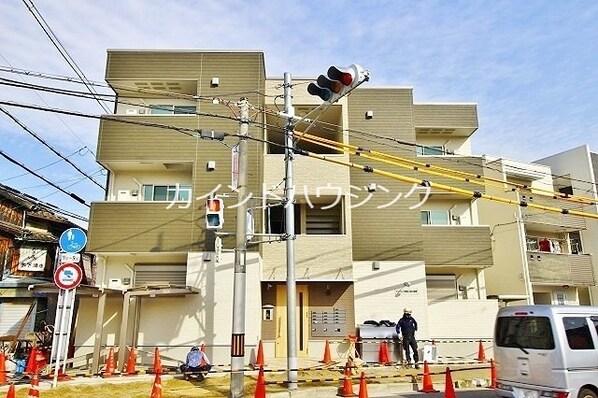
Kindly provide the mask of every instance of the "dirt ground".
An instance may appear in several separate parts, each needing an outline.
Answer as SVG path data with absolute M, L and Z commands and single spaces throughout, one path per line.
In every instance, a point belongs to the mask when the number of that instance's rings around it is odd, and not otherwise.
M 108 379 L 96 379 L 93 383 L 77 384 L 60 384 L 54 389 L 42 389 L 40 393 L 41 398 L 94 398 L 103 397 L 126 398 L 148 398 L 152 392 L 153 380 L 146 379 L 145 381 L 118 382 L 112 382 Z M 170 378 L 166 377 L 162 380 L 163 388 L 162 398 L 193 397 L 227 397 L 230 389 L 230 378 L 228 374 L 217 373 L 209 375 L 204 381 L 184 381 L 180 377 Z M 362 368 L 368 378 L 368 384 L 408 383 L 413 385 L 415 381 L 420 387 L 422 380 L 421 376 L 422 370 L 408 369 L 399 369 L 391 367 L 380 367 Z M 326 386 L 339 386 L 343 377 L 343 373 L 337 369 L 303 370 L 298 372 L 299 389 Z M 489 378 L 490 372 L 487 366 L 481 365 L 476 367 L 458 366 L 451 366 L 451 372 L 453 380 L 472 378 Z M 267 383 L 266 390 L 269 393 L 285 391 L 284 382 L 287 378 L 285 372 L 268 372 L 266 368 L 265 377 Z M 255 390 L 257 378 L 257 372 L 246 372 L 244 388 L 247 396 L 251 396 Z M 442 383 L 445 379 L 445 366 L 436 365 L 429 367 L 433 383 Z M 29 389 L 28 385 L 17 386 L 17 398 L 23 398 L 27 397 Z M 359 372 L 353 376 L 353 383 L 358 384 Z M 317 381 L 313 379 L 334 379 L 331 381 Z M 421 375 L 414 378 L 417 373 Z

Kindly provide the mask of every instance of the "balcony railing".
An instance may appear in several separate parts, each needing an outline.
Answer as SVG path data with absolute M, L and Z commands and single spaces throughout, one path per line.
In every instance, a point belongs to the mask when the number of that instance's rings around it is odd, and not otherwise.
M 592 256 L 588 254 L 563 254 L 535 251 L 527 251 L 530 278 L 533 283 L 538 283 L 564 285 L 579 286 L 592 286 L 596 284 L 593 269 L 592 260 Z
M 352 280 L 351 238 L 347 235 L 297 235 L 295 241 L 295 275 L 297 279 L 322 280 Z M 286 246 L 284 242 L 262 245 L 262 252 L 264 264 L 262 271 L 262 280 L 286 280 Z
M 469 226 L 427 225 L 422 227 L 422 231 L 424 254 L 424 259 L 427 265 L 440 266 L 451 266 L 475 268 L 485 268 L 493 265 L 493 260 L 490 233 L 490 228 L 487 226 Z
M 557 212 L 527 207 L 522 207 L 522 214 L 525 222 L 529 224 L 537 224 L 552 225 L 560 227 L 565 227 L 572 230 L 580 230 L 586 228 L 585 218 L 568 214 L 557 213 Z M 528 203 L 560 209 L 573 209 L 583 211 L 583 207 L 578 204 L 561 200 L 554 199 L 550 197 L 539 195 L 532 195 L 525 198 Z

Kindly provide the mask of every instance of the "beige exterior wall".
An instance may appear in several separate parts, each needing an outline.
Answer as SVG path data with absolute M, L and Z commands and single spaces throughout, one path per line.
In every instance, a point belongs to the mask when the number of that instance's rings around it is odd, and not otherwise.
M 426 285 L 425 281 L 425 266 L 423 262 L 413 261 L 379 261 L 379 269 L 375 270 L 372 261 L 353 262 L 355 301 L 355 320 L 358 325 L 369 319 L 378 321 L 386 319 L 396 322 L 402 315 L 403 308 L 412 307 L 414 317 L 418 323 L 419 329 L 417 339 L 425 339 L 430 335 Z M 409 283 L 408 287 L 405 282 Z
M 493 296 L 499 295 L 525 297 L 528 293 L 529 284 L 526 284 L 527 276 L 527 267 L 524 253 L 525 247 L 520 235 L 520 227 L 517 222 L 520 212 L 518 207 L 506 205 L 483 199 L 477 201 L 480 223 L 490 225 L 493 250 L 494 265 L 485 270 L 487 294 Z M 518 202 L 517 194 L 495 186 L 487 186 L 486 194 L 509 198 Z M 494 178 L 502 178 L 502 163 L 493 161 L 485 171 L 485 175 Z
M 490 237 L 490 229 L 486 226 L 456 226 L 428 225 L 422 227 L 422 234 L 424 249 L 424 257 L 427 266 L 454 266 L 478 268 L 489 267 L 493 265 L 493 258 Z
M 295 273 L 297 280 L 320 280 L 339 281 L 352 279 L 351 258 L 351 239 L 349 235 L 297 235 L 295 242 Z M 286 242 L 280 242 L 261 246 L 264 263 L 262 273 L 262 280 L 286 280 Z

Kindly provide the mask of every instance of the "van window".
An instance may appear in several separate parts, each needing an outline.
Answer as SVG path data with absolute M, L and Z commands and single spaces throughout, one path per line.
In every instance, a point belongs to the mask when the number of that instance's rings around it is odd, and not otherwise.
M 591 336 L 590 329 L 585 317 L 564 317 L 563 321 L 569 346 L 573 350 L 577 350 L 594 349 L 594 344 Z
M 495 333 L 495 339 L 497 346 L 530 349 L 542 349 L 546 350 L 555 348 L 555 344 L 549 318 L 545 317 L 518 316 L 516 317 L 499 317 L 497 320 L 497 325 Z

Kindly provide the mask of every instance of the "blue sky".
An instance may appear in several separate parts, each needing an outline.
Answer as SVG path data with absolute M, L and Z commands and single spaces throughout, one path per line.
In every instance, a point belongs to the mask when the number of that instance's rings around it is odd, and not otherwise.
M 368 87 L 413 86 L 415 102 L 455 102 L 478 103 L 479 127 L 473 138 L 473 154 L 499 156 L 528 162 L 584 144 L 598 152 L 598 2 L 594 1 L 276 1 L 221 1 L 61 0 L 35 0 L 34 5 L 90 80 L 103 81 L 106 49 L 127 48 L 260 50 L 265 52 L 267 76 L 280 78 L 286 70 L 297 77 L 317 76 L 331 64 L 342 65 L 358 63 L 372 70 Z M 52 45 L 21 0 L 0 1 L 0 65 L 53 74 L 74 76 L 73 72 Z M 97 122 L 66 116 L 57 116 L 37 111 L 6 108 L 26 125 L 87 172 L 103 182 L 104 177 L 93 156 L 97 138 Z M 0 149 L 33 169 L 44 168 L 38 171 L 50 180 L 90 201 L 103 200 L 103 191 L 63 162 L 48 166 L 59 159 L 4 115 L 0 113 Z M 38 179 L 0 158 L 0 182 L 79 214 L 87 216 L 87 209 Z M 0 99 L 39 104 L 100 114 L 103 109 L 93 101 L 27 92 L 0 86 Z M 0 77 L 19 79 L 16 75 L 0 73 Z M 29 83 L 48 83 L 27 77 Z

